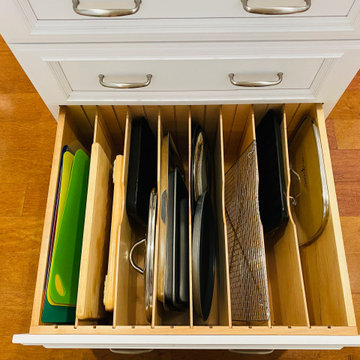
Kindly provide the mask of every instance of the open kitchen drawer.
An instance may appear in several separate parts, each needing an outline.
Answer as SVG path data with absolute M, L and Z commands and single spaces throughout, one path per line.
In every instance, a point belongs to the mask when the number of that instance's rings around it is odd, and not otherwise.
M 340 223 L 322 105 L 318 104 L 287 104 L 257 105 L 234 105 L 116 106 L 63 106 L 60 110 L 49 189 L 31 324 L 29 334 L 14 335 L 13 342 L 28 345 L 41 345 L 48 347 L 127 349 L 180 348 L 207 349 L 337 349 L 347 346 L 360 346 L 356 325 Z M 160 140 L 166 132 L 170 131 L 177 146 L 186 173 L 185 182 L 189 188 L 189 164 L 191 157 L 190 143 L 192 123 L 196 122 L 202 126 L 212 147 L 216 189 L 216 216 L 218 227 L 215 286 L 211 311 L 207 322 L 198 318 L 193 305 L 193 282 L 191 260 L 191 236 L 189 236 L 189 311 L 176 314 L 164 312 L 160 303 L 153 297 L 151 322 L 147 321 L 144 308 L 144 278 L 130 267 L 129 252 L 136 236 L 130 225 L 124 205 L 118 245 L 116 249 L 117 255 L 114 303 L 113 311 L 98 320 L 81 320 L 78 316 L 72 325 L 43 324 L 41 320 L 42 306 L 49 242 L 61 153 L 63 146 L 68 144 L 74 150 L 80 147 L 87 150 L 91 157 L 95 154 L 91 147 L 93 142 L 100 144 L 111 162 L 118 153 L 123 155 L 123 181 L 125 194 L 129 161 L 129 145 L 132 121 L 140 116 L 145 117 L 158 143 L 158 166 L 161 160 L 160 151 Z M 239 322 L 232 318 L 231 284 L 229 278 L 228 240 L 225 211 L 225 174 L 242 151 L 256 139 L 255 126 L 270 108 L 281 112 L 283 119 L 283 135 L 289 139 L 303 117 L 311 116 L 319 130 L 327 184 L 329 209 L 328 220 L 321 235 L 312 243 L 299 247 L 296 227 L 293 220 L 289 221 L 287 230 L 275 244 L 264 246 L 270 308 L 269 319 L 264 322 Z M 77 314 L 80 307 L 79 298 L 91 301 L 84 296 L 86 287 L 82 282 L 82 272 L 94 266 L 88 257 L 95 251 L 95 244 L 90 244 L 82 254 L 78 295 Z M 93 203 L 91 211 L 86 211 L 84 235 L 96 230 L 96 226 L 90 229 L 87 225 L 92 223 L 88 218 L 96 216 L 97 201 Z M 154 284 L 158 282 L 159 235 L 157 226 L 155 245 Z M 292 179 L 290 173 L 287 144 L 284 148 L 288 190 Z M 96 166 L 90 167 L 89 187 L 98 175 Z M 106 239 L 99 262 L 107 266 Z M 108 202 L 112 204 L 112 191 L 108 191 Z M 290 194 L 287 190 L 287 203 L 290 209 Z M 102 214 L 110 221 L 111 216 L 108 212 Z M 192 219 L 189 215 L 189 227 L 191 235 Z M 98 279 L 103 288 L 103 273 Z M 158 187 L 161 174 L 158 169 Z

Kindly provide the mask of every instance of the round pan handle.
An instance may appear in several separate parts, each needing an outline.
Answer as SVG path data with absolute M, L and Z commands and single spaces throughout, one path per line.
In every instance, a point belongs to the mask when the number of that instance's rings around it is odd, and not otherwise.
M 289 6 L 257 7 L 253 7 L 248 5 L 249 0 L 241 0 L 243 5 L 244 10 L 250 13 L 265 15 L 287 15 L 301 13 L 306 11 L 310 9 L 311 5 L 311 0 L 304 0 L 304 5 L 302 6 Z
M 146 238 L 143 239 L 135 243 L 132 247 L 130 251 L 129 258 L 131 266 L 137 271 L 141 274 L 144 274 L 144 269 L 143 269 L 136 264 L 133 259 L 133 253 L 136 248 L 141 245 L 146 243 Z
M 104 82 L 104 77 L 103 73 L 98 75 L 100 85 L 107 88 L 122 89 L 129 89 L 140 88 L 149 86 L 151 82 L 152 77 L 151 73 L 146 75 L 147 80 L 145 82 L 139 83 L 128 83 L 124 82 L 124 83 Z
M 278 79 L 273 81 L 235 81 L 234 77 L 235 77 L 234 73 L 230 73 L 229 75 L 230 81 L 234 86 L 245 87 L 266 87 L 273 86 L 277 85 L 281 83 L 283 79 L 283 74 L 284 73 L 281 72 L 277 73 L 277 75 Z
M 138 12 L 140 8 L 141 2 L 141 0 L 134 0 L 135 5 L 133 8 L 129 9 L 103 9 L 99 8 L 91 9 L 79 9 L 80 0 L 73 0 L 73 9 L 76 14 L 84 16 L 97 17 L 116 17 L 132 15 Z

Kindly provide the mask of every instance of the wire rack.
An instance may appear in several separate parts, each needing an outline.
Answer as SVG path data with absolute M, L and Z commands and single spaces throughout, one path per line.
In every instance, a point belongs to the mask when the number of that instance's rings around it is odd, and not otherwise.
M 232 318 L 235 321 L 255 322 L 268 320 L 270 315 L 267 281 L 263 234 L 259 211 L 258 198 L 258 184 L 256 142 L 254 141 L 241 155 L 235 163 L 227 172 L 225 176 L 225 206 L 228 244 Z

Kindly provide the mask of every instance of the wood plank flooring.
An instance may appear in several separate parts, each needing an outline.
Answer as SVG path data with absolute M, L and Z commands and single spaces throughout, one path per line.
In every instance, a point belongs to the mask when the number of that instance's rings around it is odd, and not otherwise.
M 340 351 L 277 351 L 268 356 L 245 355 L 233 354 L 227 351 L 157 351 L 139 356 L 117 355 L 105 350 L 55 350 L 38 347 L 27 347 L 11 344 L 12 335 L 16 333 L 26 333 L 29 328 L 40 244 L 56 127 L 56 123 L 23 71 L 2 39 L 0 38 L 0 238 L 0 359 L 7 359 L 141 359 L 152 360 L 157 359 L 166 360 L 195 359 L 199 360 L 236 359 L 308 359 L 319 359 L 360 360 L 360 349 L 344 349 Z M 360 319 L 360 75 L 360 71 L 327 120 L 327 126 L 338 198 L 354 303 L 358 324 Z

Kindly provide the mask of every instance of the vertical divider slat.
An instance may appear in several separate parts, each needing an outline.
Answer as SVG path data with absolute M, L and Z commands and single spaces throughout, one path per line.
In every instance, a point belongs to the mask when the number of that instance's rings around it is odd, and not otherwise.
M 289 193 L 290 189 L 290 170 L 287 143 L 287 135 L 286 118 L 284 107 L 279 108 L 279 105 L 268 105 L 265 110 L 276 110 L 282 118 L 281 128 L 283 161 L 285 172 L 285 182 L 286 200 L 289 217 L 287 223 L 283 224 L 280 228 L 265 235 L 265 249 L 267 264 L 267 272 L 269 285 L 271 325 L 300 326 L 309 326 L 309 322 L 306 303 L 304 286 L 297 238 L 296 229 L 292 220 L 291 213 Z M 261 117 L 256 120 L 261 120 Z
M 189 302 L 190 324 L 190 328 L 193 328 L 194 324 L 193 301 L 192 277 L 192 220 L 191 197 L 191 166 L 192 148 L 191 144 L 192 138 L 192 126 L 191 111 L 189 106 L 188 125 L 188 170 L 189 168 L 188 175 L 188 186 L 189 192 L 188 190 L 189 198 Z
M 84 321 L 99 319 L 105 317 L 105 311 L 103 303 L 103 296 L 104 282 L 108 260 L 108 253 L 110 234 L 111 213 L 112 201 L 112 158 L 114 150 L 114 145 L 108 132 L 106 124 L 111 123 L 110 119 L 107 123 L 102 117 L 98 110 L 95 115 L 95 126 L 90 159 L 89 179 L 82 246 L 76 309 L 76 325 L 82 325 Z
M 135 316 L 134 311 L 135 310 L 130 307 L 135 306 L 134 301 L 136 299 L 129 299 L 129 295 L 134 285 L 130 281 L 135 279 L 130 272 L 130 266 L 127 260 L 127 255 L 130 251 L 130 247 L 133 242 L 133 237 L 126 210 L 125 205 L 127 190 L 128 171 L 131 133 L 131 116 L 129 110 L 127 113 L 124 146 L 124 151 L 123 172 L 122 172 L 124 188 L 123 209 L 123 213 L 122 220 L 119 231 L 119 241 L 117 250 L 118 256 L 117 255 L 118 261 L 116 271 L 116 278 L 115 297 L 113 319 L 113 326 L 124 325 L 135 325 L 133 317 Z
M 153 291 L 152 320 L 151 324 L 152 328 L 153 328 L 160 323 L 160 316 L 158 307 L 157 294 L 158 273 L 159 253 L 159 232 L 161 204 L 160 175 L 161 177 L 161 147 L 163 134 L 162 133 L 161 110 L 159 106 L 158 111 L 157 136 L 157 192 L 158 196 L 157 201 L 157 208 L 156 231 L 155 239 L 154 256 L 154 266 Z
M 297 265 L 298 269 L 299 283 L 299 312 L 302 319 L 298 319 L 303 325 L 310 326 L 307 304 L 306 300 L 304 280 L 302 271 L 300 255 L 300 251 L 298 245 L 298 240 L 296 226 L 293 219 L 291 211 L 290 196 L 291 177 L 290 170 L 290 165 L 288 145 L 287 126 L 287 114 L 284 105 L 282 108 L 282 116 L 283 118 L 282 127 L 283 149 L 285 169 L 286 185 L 286 194 L 287 204 L 289 215 L 289 226 L 293 235 L 292 238 L 293 239 L 294 259 L 293 263 Z
M 225 299 L 225 304 L 220 304 L 220 318 L 227 318 L 228 326 L 232 327 L 231 305 L 230 288 L 229 266 L 228 253 L 228 247 L 225 212 L 225 184 L 224 161 L 224 142 L 222 110 L 220 107 L 216 144 L 215 159 L 215 163 L 218 168 L 216 172 L 216 197 L 217 209 L 221 209 L 217 211 L 217 221 L 219 229 L 219 236 L 222 235 L 223 239 L 219 242 L 223 242 L 224 247 L 223 251 L 225 263 L 223 265 L 225 268 L 225 289 L 219 289 L 226 292 Z M 226 314 L 222 315 L 223 311 Z

